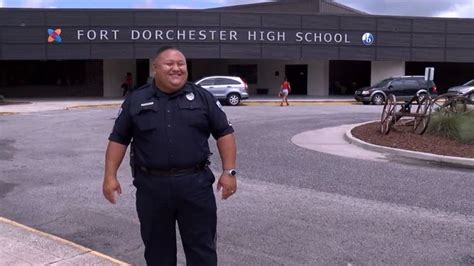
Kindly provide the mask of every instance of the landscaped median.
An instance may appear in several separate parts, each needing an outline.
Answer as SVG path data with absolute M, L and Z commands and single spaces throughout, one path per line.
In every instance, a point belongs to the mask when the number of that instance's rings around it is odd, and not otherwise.
M 345 136 L 346 140 L 353 144 L 366 149 L 382 153 L 387 153 L 398 156 L 415 159 L 430 161 L 442 164 L 446 164 L 464 167 L 474 168 L 474 146 L 460 143 L 437 136 L 427 135 L 418 135 L 413 133 L 395 130 L 386 135 L 381 134 L 379 129 L 380 121 L 371 121 L 355 125 L 346 131 Z

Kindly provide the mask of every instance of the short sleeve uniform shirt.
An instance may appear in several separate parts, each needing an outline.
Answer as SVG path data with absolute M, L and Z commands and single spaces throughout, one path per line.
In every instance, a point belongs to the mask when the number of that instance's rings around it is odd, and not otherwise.
M 220 104 L 212 94 L 204 89 L 190 82 L 186 83 L 183 89 L 171 95 L 166 94 L 158 90 L 153 82 L 142 87 L 132 92 L 123 103 L 109 139 L 110 140 L 127 146 L 133 139 L 135 151 L 136 165 L 157 169 L 186 168 L 205 161 L 210 153 L 208 141 L 210 135 L 217 139 L 234 131 Z

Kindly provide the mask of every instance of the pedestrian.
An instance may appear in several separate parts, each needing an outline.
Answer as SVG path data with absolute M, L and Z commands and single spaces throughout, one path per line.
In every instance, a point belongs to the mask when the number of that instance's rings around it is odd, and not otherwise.
M 288 100 L 288 96 L 291 91 L 291 86 L 286 76 L 280 86 L 280 90 L 279 94 L 282 99 L 280 106 L 282 106 L 286 103 L 287 106 L 289 106 Z
M 217 220 L 215 196 L 212 188 L 215 178 L 208 165 L 210 153 L 208 139 L 211 135 L 215 138 L 222 164 L 222 172 L 217 183 L 217 190 L 221 192 L 222 199 L 226 199 L 235 193 L 237 188 L 236 173 L 236 147 L 232 125 L 228 120 L 220 104 L 212 94 L 200 87 L 187 81 L 188 74 L 185 55 L 176 48 L 167 46 L 160 49 L 153 60 L 153 68 L 155 72 L 155 81 L 131 92 L 125 99 L 110 135 L 105 157 L 105 171 L 103 185 L 103 194 L 108 201 L 115 204 L 117 195 L 123 191 L 117 178 L 117 171 L 125 155 L 127 147 L 131 142 L 131 161 L 134 179 L 133 183 L 136 188 L 136 205 L 142 237 L 145 247 L 145 258 L 148 265 L 176 265 L 176 222 L 179 229 L 186 259 L 188 265 L 217 265 L 216 242 L 216 226 Z
M 133 77 L 132 73 L 128 72 L 127 72 L 123 82 L 121 86 L 123 90 L 123 96 L 124 96 L 131 91 L 132 91 L 133 85 Z

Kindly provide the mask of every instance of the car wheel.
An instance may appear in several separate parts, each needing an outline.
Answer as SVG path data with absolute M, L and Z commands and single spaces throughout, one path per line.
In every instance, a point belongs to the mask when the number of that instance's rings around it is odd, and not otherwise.
M 239 104 L 241 99 L 240 95 L 236 93 L 232 93 L 227 96 L 227 103 L 232 106 L 235 106 Z
M 385 100 L 385 98 L 383 94 L 379 93 L 375 94 L 372 98 L 372 103 L 375 105 L 380 105 L 384 104 Z
M 473 103 L 474 103 L 474 92 L 472 92 L 469 96 L 470 101 Z

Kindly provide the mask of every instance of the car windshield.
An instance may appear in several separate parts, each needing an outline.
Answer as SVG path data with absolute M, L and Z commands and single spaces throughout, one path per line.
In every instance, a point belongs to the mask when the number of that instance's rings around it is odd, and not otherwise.
M 373 87 L 383 87 L 388 84 L 388 82 L 392 80 L 393 79 L 385 79 L 381 81 L 374 85 Z
M 465 86 L 474 86 L 474 80 L 470 80 L 470 81 L 462 85 Z

